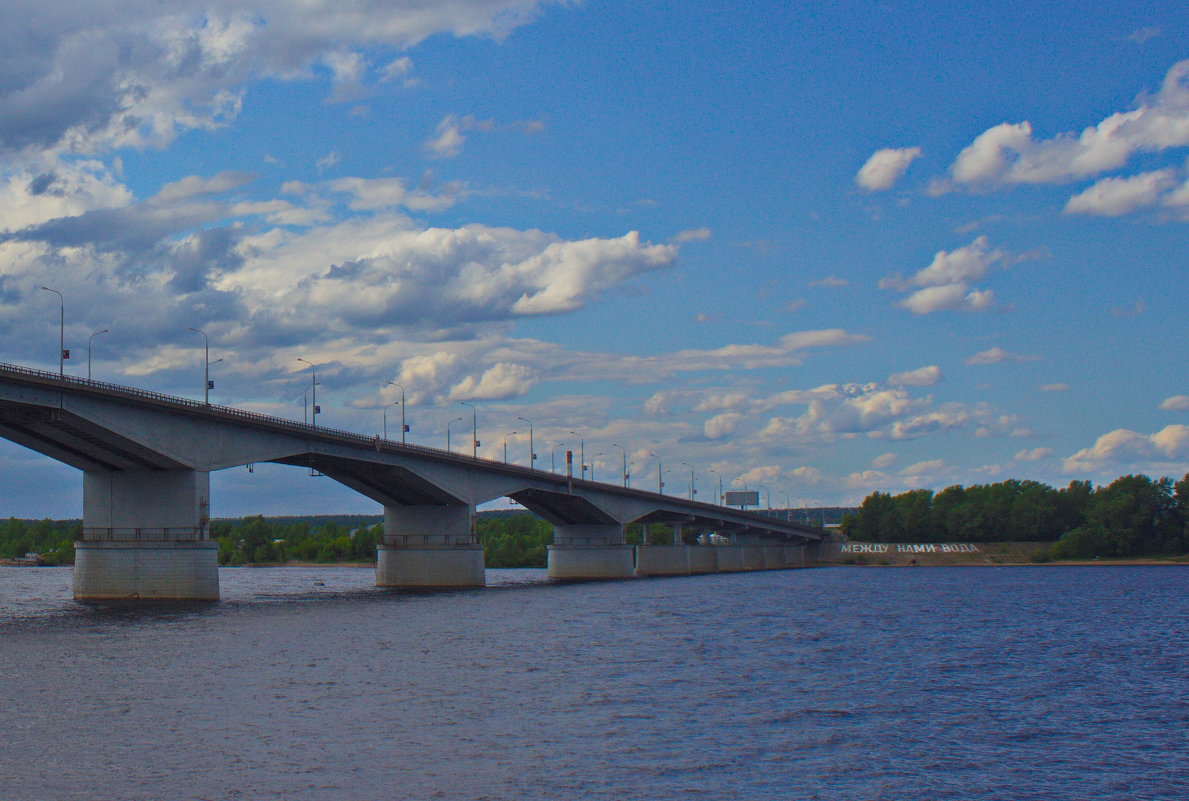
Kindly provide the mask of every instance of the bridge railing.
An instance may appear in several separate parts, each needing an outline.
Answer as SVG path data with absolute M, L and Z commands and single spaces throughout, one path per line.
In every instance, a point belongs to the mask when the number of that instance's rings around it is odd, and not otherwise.
M 205 541 L 209 539 L 206 529 L 173 527 L 153 528 L 84 527 L 81 532 L 80 541 L 87 542 L 192 542 Z
M 445 548 L 456 547 L 474 547 L 479 545 L 473 535 L 453 535 L 449 534 L 435 535 L 425 535 L 386 535 L 383 540 L 383 545 L 387 547 L 441 547 Z

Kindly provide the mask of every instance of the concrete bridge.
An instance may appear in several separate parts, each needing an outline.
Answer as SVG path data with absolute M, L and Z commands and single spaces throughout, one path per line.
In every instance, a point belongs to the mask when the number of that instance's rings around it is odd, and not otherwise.
M 380 503 L 384 510 L 383 543 L 377 547 L 376 584 L 391 587 L 447 587 L 484 586 L 483 548 L 474 538 L 475 505 L 508 496 L 554 525 L 554 541 L 548 551 L 548 576 L 560 579 L 605 579 L 631 576 L 802 567 L 812 560 L 823 531 L 760 514 L 643 491 L 288 420 L 137 389 L 0 363 L 0 436 L 84 471 L 83 523 L 73 576 L 74 597 L 81 600 L 121 598 L 218 599 L 217 545 L 209 535 L 210 471 L 268 461 L 315 470 Z M 631 546 L 624 541 L 625 523 L 665 523 L 674 527 L 674 546 Z M 730 545 L 681 546 L 681 529 L 726 535 Z

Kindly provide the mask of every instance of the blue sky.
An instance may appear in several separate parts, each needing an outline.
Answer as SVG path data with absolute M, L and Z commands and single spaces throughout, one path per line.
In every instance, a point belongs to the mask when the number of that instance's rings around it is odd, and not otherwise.
M 0 9 L 0 325 L 5 361 L 56 369 L 57 300 L 42 284 L 64 292 L 71 373 L 84 376 L 90 334 L 96 378 L 198 398 L 202 394 L 202 328 L 210 337 L 215 402 L 301 419 L 311 360 L 318 365 L 322 425 L 375 434 L 403 384 L 412 441 L 444 448 L 448 424 L 475 403 L 483 455 L 526 461 L 530 418 L 542 467 L 583 436 L 598 478 L 617 476 L 624 445 L 636 486 L 655 486 L 658 458 L 670 492 L 685 493 L 691 469 L 703 500 L 723 485 L 766 488 L 773 505 L 855 504 L 870 492 L 1031 478 L 1057 485 L 1136 472 L 1180 476 L 1189 469 L 1186 287 L 1189 283 L 1189 11 L 1183 3 L 993 3 L 681 4 L 459 0 L 452 2 L 151 2 L 38 4 L 17 0 Z M 371 502 L 296 469 L 269 467 L 213 476 L 215 515 L 372 511 Z M 0 515 L 78 516 L 81 476 L 8 443 L 0 447 Z M 454 422 L 451 443 L 466 448 L 469 431 Z

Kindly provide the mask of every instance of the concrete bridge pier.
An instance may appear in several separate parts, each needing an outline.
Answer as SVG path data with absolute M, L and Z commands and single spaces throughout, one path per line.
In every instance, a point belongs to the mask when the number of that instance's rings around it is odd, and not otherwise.
M 209 473 L 183 469 L 155 470 L 91 471 L 84 472 L 84 509 L 82 539 L 75 543 L 76 562 L 73 573 L 73 595 L 78 600 L 138 599 L 143 600 L 217 600 L 219 596 L 217 544 L 209 539 Z
M 482 545 L 476 542 L 472 527 L 473 507 L 466 504 L 441 504 L 435 505 L 384 506 L 384 543 L 377 546 L 376 586 L 419 589 L 438 588 L 485 587 L 485 571 Z
M 630 577 L 634 574 L 633 547 L 624 542 L 622 523 L 581 523 L 577 524 L 554 524 L 554 543 L 547 548 L 547 576 L 557 579 L 605 579 Z

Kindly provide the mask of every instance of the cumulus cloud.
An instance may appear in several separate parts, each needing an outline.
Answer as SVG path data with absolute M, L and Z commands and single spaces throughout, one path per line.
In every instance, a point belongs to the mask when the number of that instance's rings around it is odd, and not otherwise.
M 478 378 L 469 376 L 450 391 L 450 398 L 457 400 L 500 400 L 525 395 L 535 382 L 536 377 L 535 370 L 525 365 L 500 362 L 488 369 Z
M 1159 405 L 1160 409 L 1168 411 L 1189 411 L 1189 395 L 1175 395 L 1164 399 Z
M 1082 192 L 1070 198 L 1063 209 L 1065 214 L 1084 214 L 1102 216 L 1121 216 L 1158 202 L 1162 194 L 1177 183 L 1176 172 L 1170 168 L 1122 178 L 1103 178 Z
M 996 346 L 987 350 L 977 353 L 963 361 L 965 365 L 987 365 L 1005 363 L 1021 363 L 1041 360 L 1041 356 L 1013 353 Z
M 1159 152 L 1189 145 L 1189 59 L 1171 66 L 1157 94 L 1142 96 L 1132 110 L 1115 113 L 1078 133 L 1064 133 L 1048 139 L 1036 139 L 1030 122 L 1003 123 L 986 130 L 960 152 L 949 170 L 952 184 L 974 187 L 991 187 L 1016 184 L 1052 184 L 1074 181 L 1124 167 L 1132 157 L 1141 152 Z
M 535 16 L 541 0 L 486 0 L 432 5 L 416 9 L 383 0 L 361 0 L 347 8 L 330 0 L 311 0 L 298 4 L 280 0 L 208 0 L 199 8 L 187 0 L 132 0 L 115 4 L 60 0 L 49 7 L 37 0 L 12 0 L 0 6 L 0 44 L 8 66 L 0 77 L 0 149 L 11 152 L 54 151 L 87 154 L 125 146 L 163 146 L 185 130 L 220 127 L 239 115 L 246 84 L 252 79 L 312 77 L 320 69 L 328 72 L 334 85 L 329 101 L 345 101 L 361 95 L 370 70 L 359 52 L 363 48 L 404 49 L 436 33 L 502 35 Z M 393 80 L 409 70 L 398 58 L 381 71 L 381 79 Z
M 989 290 L 982 290 L 970 285 L 986 278 L 994 266 L 1007 264 L 1010 256 L 1004 251 L 990 247 L 987 236 L 980 236 L 968 245 L 949 251 L 937 251 L 929 265 L 906 279 L 901 275 L 890 275 L 880 281 L 880 288 L 912 293 L 896 305 L 920 315 L 949 310 L 981 311 L 993 307 L 995 295 Z
M 920 156 L 922 152 L 920 147 L 887 148 L 876 151 L 860 169 L 856 175 L 855 180 L 858 185 L 870 191 L 880 191 L 890 189 L 905 172 L 913 161 Z
M 1099 437 L 1092 447 L 1081 450 L 1064 460 L 1064 470 L 1068 473 L 1092 472 L 1104 469 L 1124 469 L 1149 463 L 1155 463 L 1156 473 L 1173 465 L 1178 471 L 1184 469 L 1189 462 L 1189 425 L 1170 425 L 1153 434 L 1148 435 L 1125 429 L 1117 429 Z
M 894 373 L 888 377 L 888 383 L 893 385 L 910 386 L 932 386 L 942 381 L 942 375 L 939 367 L 935 365 L 929 365 L 909 371 Z
M 1015 461 L 1038 461 L 1048 457 L 1052 454 L 1052 449 L 1045 447 L 1038 447 L 1038 448 L 1022 450 L 1016 453 L 1013 457 Z

